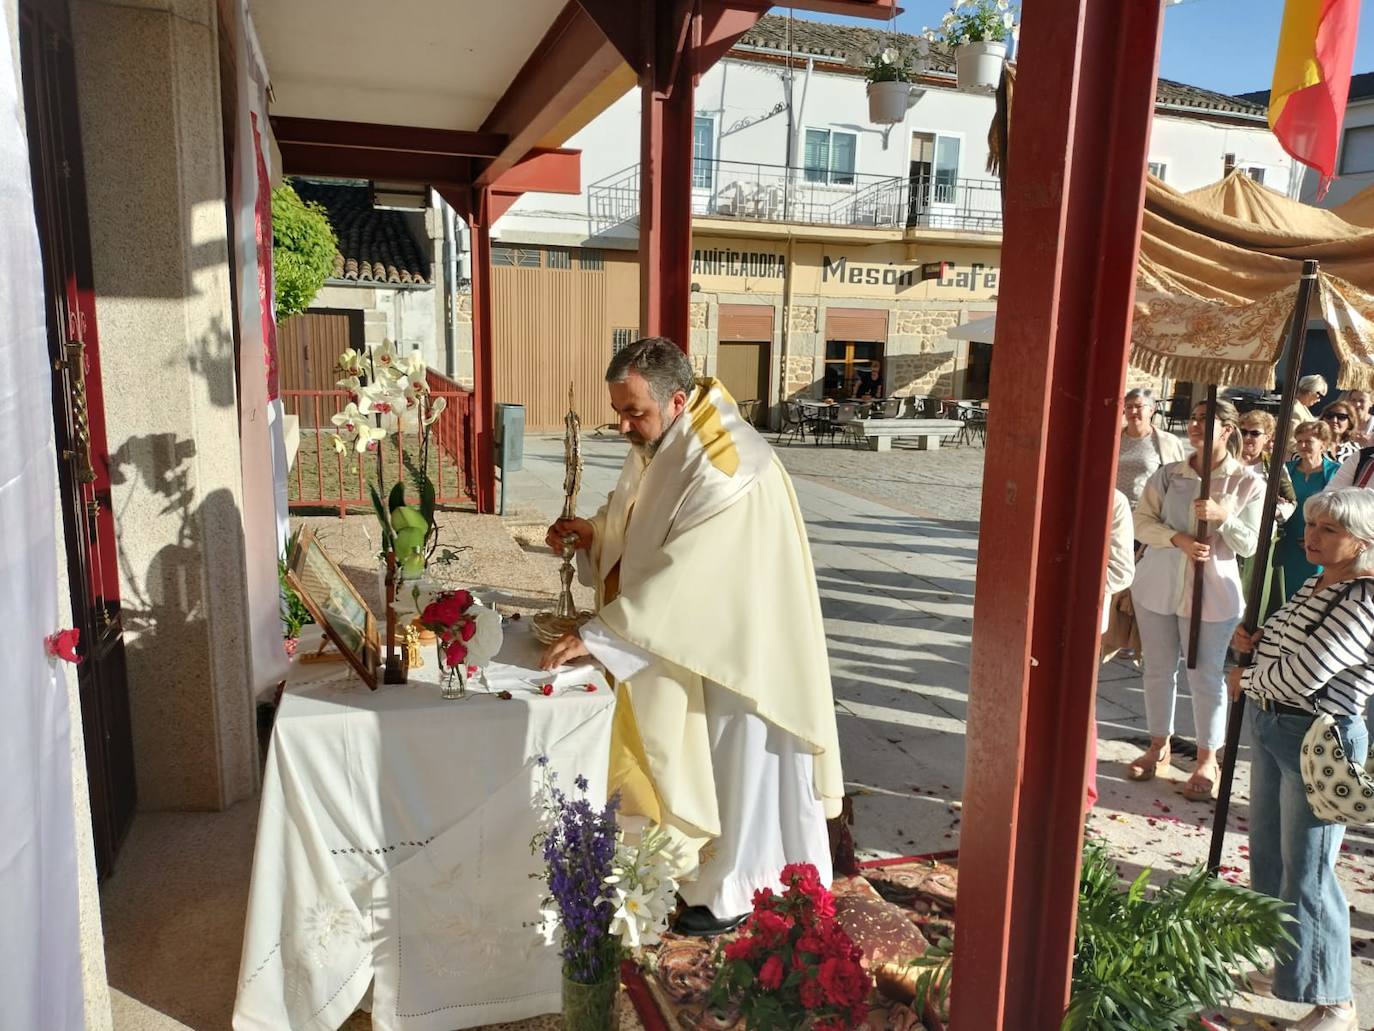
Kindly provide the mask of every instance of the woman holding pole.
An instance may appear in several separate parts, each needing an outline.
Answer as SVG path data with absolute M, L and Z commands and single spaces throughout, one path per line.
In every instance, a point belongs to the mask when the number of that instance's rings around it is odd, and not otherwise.
M 1317 493 L 1304 504 L 1307 560 L 1323 571 L 1300 586 L 1294 596 L 1252 635 L 1238 627 L 1232 645 L 1240 653 L 1256 652 L 1254 664 L 1230 670 L 1228 684 L 1233 700 L 1244 692 L 1257 708 L 1251 720 L 1250 855 L 1253 888 L 1292 905 L 1294 948 L 1274 970 L 1250 974 L 1247 988 L 1315 1007 L 1296 1027 L 1316 1031 L 1355 1031 L 1358 1025 L 1352 998 L 1349 909 L 1334 869 L 1345 827 L 1316 817 L 1309 805 L 1300 763 L 1304 738 L 1318 712 L 1332 715 L 1347 756 L 1357 765 L 1364 764 L 1369 741 L 1362 716 L 1374 684 L 1374 492 L 1348 488 Z
M 1239 414 L 1232 403 L 1219 399 L 1210 450 L 1213 457 L 1209 497 L 1200 497 L 1207 429 L 1206 405 L 1195 406 L 1187 427 L 1194 454 L 1188 460 L 1165 465 L 1150 477 L 1135 512 L 1135 535 L 1147 548 L 1139 564 L 1132 592 L 1145 657 L 1144 694 L 1151 746 L 1127 768 L 1130 780 L 1148 780 L 1169 763 L 1178 672 L 1188 642 L 1195 566 L 1202 569 L 1204 586 L 1196 668 L 1187 670 L 1198 749 L 1197 766 L 1181 790 L 1191 801 L 1214 798 L 1218 776 L 1217 753 L 1223 741 L 1226 717 L 1223 669 L 1227 646 L 1245 607 L 1236 556 L 1255 553 L 1265 484 L 1236 459 L 1240 449 Z M 1216 532 L 1202 540 L 1194 536 L 1196 523 L 1204 519 Z

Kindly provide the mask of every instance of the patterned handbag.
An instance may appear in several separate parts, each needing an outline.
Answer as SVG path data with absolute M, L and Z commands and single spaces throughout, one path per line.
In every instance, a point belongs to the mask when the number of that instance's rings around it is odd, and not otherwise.
M 1360 824 L 1374 822 L 1374 759 L 1361 767 L 1351 760 L 1341 739 L 1333 716 L 1318 712 L 1304 738 L 1301 748 L 1300 768 L 1309 807 L 1318 819 L 1345 824 Z

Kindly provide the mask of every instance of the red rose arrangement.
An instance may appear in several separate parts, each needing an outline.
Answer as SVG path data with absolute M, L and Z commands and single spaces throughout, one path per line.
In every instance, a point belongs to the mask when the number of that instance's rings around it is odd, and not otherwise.
M 766 888 L 755 893 L 752 912 L 735 939 L 725 945 L 709 998 L 714 1007 L 737 1007 L 751 1031 L 809 1028 L 819 1031 L 847 1031 L 865 1024 L 873 981 L 861 964 L 861 951 L 835 921 L 835 899 L 821 883 L 816 868 L 809 864 L 792 864 L 784 868 L 779 878 L 786 886 L 781 896 Z
M 470 614 L 474 601 L 473 596 L 466 590 L 458 590 L 443 593 L 434 601 L 425 607 L 420 616 L 421 625 L 435 633 L 439 640 L 440 653 L 448 667 L 455 668 L 465 664 L 468 653 L 468 643 L 476 633 L 477 627 L 476 619 Z

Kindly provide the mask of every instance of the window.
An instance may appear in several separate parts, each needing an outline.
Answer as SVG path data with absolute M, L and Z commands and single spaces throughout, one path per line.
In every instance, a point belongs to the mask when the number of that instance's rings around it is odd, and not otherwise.
M 1245 174 L 1254 181 L 1258 183 L 1263 184 L 1265 180 L 1265 168 L 1258 166 L 1249 166 L 1244 169 Z
M 1167 163 L 1158 161 L 1152 161 L 1147 163 L 1149 174 L 1163 181 L 1167 180 Z
M 638 328 L 613 328 L 612 336 L 611 352 L 613 356 L 625 347 L 634 342 L 638 337 Z
M 867 376 L 871 361 L 883 361 L 885 348 L 883 344 L 875 342 L 827 341 L 824 366 L 823 393 L 826 398 L 849 398 L 854 396 L 860 384 L 860 374 Z
M 854 185 L 855 179 L 857 136 L 852 133 L 818 129 L 806 129 L 803 163 L 805 181 L 838 185 Z
M 1342 142 L 1339 172 L 1343 174 L 1374 172 L 1374 125 L 1347 128 L 1344 133 Z
M 582 249 L 579 254 L 579 268 L 585 271 L 604 271 L 604 255 L 600 249 Z
M 531 268 L 537 268 L 541 266 L 540 252 L 539 248 L 525 248 L 509 246 L 492 246 L 492 265 L 497 266 Z
M 567 248 L 551 247 L 544 250 L 547 257 L 547 267 L 553 269 L 572 269 L 571 254 Z
M 954 203 L 959 174 L 960 138 L 951 136 L 938 136 L 936 143 L 933 178 L 934 190 L 934 201 L 938 203 Z
M 692 184 L 693 188 L 710 190 L 713 186 L 715 164 L 714 157 L 714 119 L 709 116 L 696 115 L 694 119 L 693 128 L 693 161 Z

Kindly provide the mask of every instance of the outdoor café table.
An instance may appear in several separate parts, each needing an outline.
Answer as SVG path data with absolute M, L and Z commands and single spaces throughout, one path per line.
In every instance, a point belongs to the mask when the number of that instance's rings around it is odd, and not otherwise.
M 510 701 L 471 685 L 465 700 L 441 700 L 433 647 L 406 685 L 382 685 L 373 693 L 339 664 L 294 664 L 276 719 L 266 764 L 233 1027 L 240 1030 L 336 1029 L 356 1010 L 372 984 L 372 1028 L 438 1031 L 521 1019 L 561 1010 L 560 957 L 539 931 L 542 862 L 529 851 L 539 821 L 535 806 L 544 755 L 566 790 L 579 773 L 588 777 L 593 804 L 604 802 L 614 701 L 603 674 L 593 666 L 567 667 L 552 679 L 555 693 L 546 697 L 538 689 L 552 678 L 537 671 L 539 646 L 524 622 L 507 622 L 503 652 L 485 673 L 491 691 L 510 690 Z

